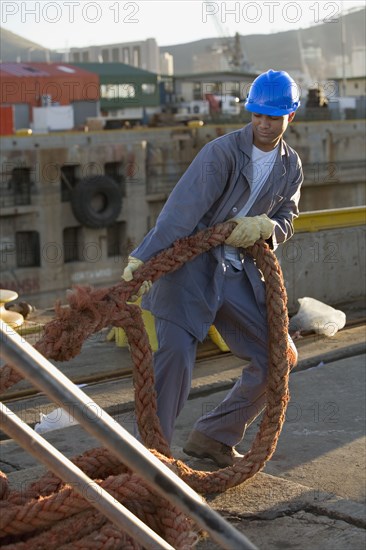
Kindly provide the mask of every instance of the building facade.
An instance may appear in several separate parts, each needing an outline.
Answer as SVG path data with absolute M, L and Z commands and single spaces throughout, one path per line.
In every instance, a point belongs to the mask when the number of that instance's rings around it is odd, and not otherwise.
M 90 46 L 82 48 L 71 48 L 68 54 L 70 63 L 115 63 L 120 62 L 141 69 L 159 74 L 161 72 L 160 65 L 160 54 L 158 45 L 154 38 L 149 38 L 145 40 L 133 42 L 104 45 Z

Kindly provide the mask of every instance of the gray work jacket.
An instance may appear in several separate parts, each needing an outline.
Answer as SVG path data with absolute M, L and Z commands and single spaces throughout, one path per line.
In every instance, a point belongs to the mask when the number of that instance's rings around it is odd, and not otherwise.
M 250 193 L 250 183 L 251 156 L 253 137 L 251 122 L 243 128 L 215 139 L 204 146 L 175 186 L 160 214 L 154 227 L 130 255 L 146 261 L 171 245 L 175 240 L 195 233 L 200 230 L 227 220 L 235 216 L 248 200 Z M 184 328 L 202 341 L 214 319 L 222 291 L 225 270 L 224 255 L 224 246 L 219 246 L 187 263 L 178 271 L 160 278 L 143 299 L 142 306 L 158 317 L 169 320 Z M 298 205 L 303 177 L 301 162 L 296 152 L 281 139 L 277 158 L 274 166 L 262 188 L 256 201 L 249 211 L 248 216 L 266 214 L 277 223 L 271 241 L 275 247 L 293 236 L 293 221 L 298 215 Z M 261 276 L 252 259 L 246 256 L 244 266 L 255 292 Z

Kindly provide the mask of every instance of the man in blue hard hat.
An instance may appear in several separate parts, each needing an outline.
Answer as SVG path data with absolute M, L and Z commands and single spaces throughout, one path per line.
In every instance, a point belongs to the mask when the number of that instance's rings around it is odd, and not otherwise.
M 233 387 L 221 403 L 197 420 L 183 450 L 188 455 L 211 459 L 220 467 L 231 465 L 241 457 L 234 447 L 243 439 L 246 428 L 264 408 L 268 361 L 268 336 L 264 282 L 255 262 L 245 249 L 263 238 L 274 249 L 293 235 L 293 221 L 298 215 L 298 206 L 303 175 L 299 156 L 282 138 L 300 103 L 298 89 L 294 81 L 286 72 L 269 70 L 255 78 L 244 107 L 252 113 L 252 121 L 242 129 L 231 132 L 211 141 L 203 147 L 176 185 L 161 212 L 154 227 L 130 256 L 122 277 L 130 281 L 136 269 L 176 240 L 229 219 L 237 224 L 224 244 L 201 255 L 175 272 L 164 276 L 151 286 L 147 281 L 141 288 L 141 292 L 149 291 L 143 299 L 142 305 L 154 314 L 159 347 L 154 356 L 154 366 L 159 418 L 167 441 L 171 441 L 176 419 L 188 398 L 198 342 L 203 341 L 211 325 L 216 327 L 234 355 L 250 361 Z M 296 362 L 296 349 L 290 340 Z

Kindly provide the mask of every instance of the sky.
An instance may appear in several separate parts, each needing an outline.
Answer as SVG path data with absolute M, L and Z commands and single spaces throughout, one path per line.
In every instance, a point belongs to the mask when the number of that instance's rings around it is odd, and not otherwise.
M 324 1 L 307 0 L 294 2 L 285 0 L 251 1 L 232 1 L 160 0 L 131 1 L 115 0 L 61 0 L 53 1 L 49 0 L 37 1 L 3 0 L 0 4 L 2 27 L 51 50 L 66 50 L 71 47 L 80 47 L 101 44 L 109 44 L 144 40 L 148 38 L 155 38 L 159 46 L 180 44 L 206 38 L 225 36 L 234 36 L 237 31 L 242 35 L 269 33 L 308 27 L 315 24 L 326 23 L 330 25 L 336 22 L 343 10 L 366 7 L 366 0 Z

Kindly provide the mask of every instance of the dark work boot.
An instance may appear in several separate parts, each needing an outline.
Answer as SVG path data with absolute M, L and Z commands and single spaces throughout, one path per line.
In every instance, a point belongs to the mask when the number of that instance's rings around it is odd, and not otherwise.
M 232 465 L 244 456 L 237 452 L 235 448 L 218 441 L 196 430 L 193 430 L 183 448 L 183 451 L 188 455 L 198 458 L 208 458 L 212 460 L 220 467 L 226 467 Z

